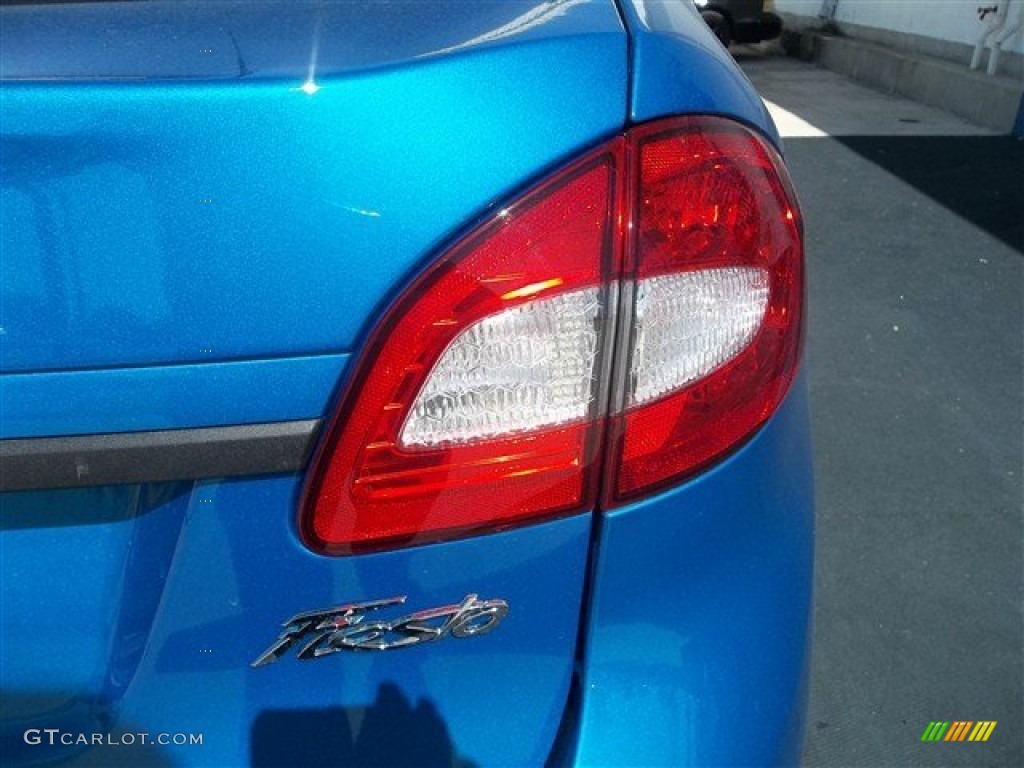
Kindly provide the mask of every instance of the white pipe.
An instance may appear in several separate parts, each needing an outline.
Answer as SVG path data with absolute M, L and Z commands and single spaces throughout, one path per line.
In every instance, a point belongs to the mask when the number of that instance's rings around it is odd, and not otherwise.
M 997 35 L 993 41 L 987 70 L 987 74 L 991 76 L 997 74 L 998 62 L 1002 47 L 1021 27 L 1024 22 L 1024 10 L 1017 15 L 1016 22 L 1007 26 Z
M 975 46 L 970 66 L 972 70 L 980 67 L 984 49 L 989 38 L 999 33 L 1002 29 L 1008 15 L 1008 7 L 1011 0 L 998 0 L 998 4 L 994 15 L 978 39 Z

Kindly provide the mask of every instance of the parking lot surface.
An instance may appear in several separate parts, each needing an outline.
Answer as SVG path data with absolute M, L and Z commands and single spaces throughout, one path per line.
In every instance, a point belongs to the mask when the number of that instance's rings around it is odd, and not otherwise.
M 807 64 L 741 48 L 733 52 L 774 113 L 806 218 L 810 310 L 806 362 L 811 384 L 818 509 L 814 667 L 804 763 L 811 766 L 1024 765 L 1022 586 L 1022 431 L 1024 307 L 1024 142 L 992 134 L 938 110 L 867 89 Z M 923 730 L 934 720 L 995 720 L 998 724 L 986 743 L 921 743 Z

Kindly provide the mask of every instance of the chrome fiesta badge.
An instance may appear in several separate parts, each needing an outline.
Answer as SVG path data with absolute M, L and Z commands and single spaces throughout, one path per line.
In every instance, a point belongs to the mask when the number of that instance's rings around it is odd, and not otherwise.
M 258 668 L 275 662 L 296 645 L 302 644 L 296 655 L 301 660 L 315 659 L 341 651 L 382 651 L 409 647 L 450 637 L 467 638 L 485 634 L 497 627 L 509 612 L 508 602 L 500 599 L 479 600 L 477 594 L 469 594 L 459 603 L 415 612 L 396 619 L 367 621 L 368 614 L 389 607 L 404 604 L 408 596 L 399 596 L 367 602 L 346 604 L 333 608 L 297 614 L 286 621 L 276 641 L 250 665 Z

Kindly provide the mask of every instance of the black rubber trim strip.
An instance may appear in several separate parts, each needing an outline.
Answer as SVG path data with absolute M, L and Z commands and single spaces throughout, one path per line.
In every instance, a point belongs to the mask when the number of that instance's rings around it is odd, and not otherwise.
M 310 456 L 320 424 L 318 419 L 263 424 L 129 433 L 98 434 L 78 436 L 0 440 L 0 491 L 67 488 L 105 485 L 159 482 L 177 480 L 295 472 L 304 468 Z

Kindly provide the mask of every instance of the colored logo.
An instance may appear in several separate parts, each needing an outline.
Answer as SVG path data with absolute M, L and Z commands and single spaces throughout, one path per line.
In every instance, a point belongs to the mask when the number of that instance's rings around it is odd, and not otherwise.
M 949 741 L 987 741 L 995 728 L 997 721 L 931 721 L 920 738 L 924 742 Z

